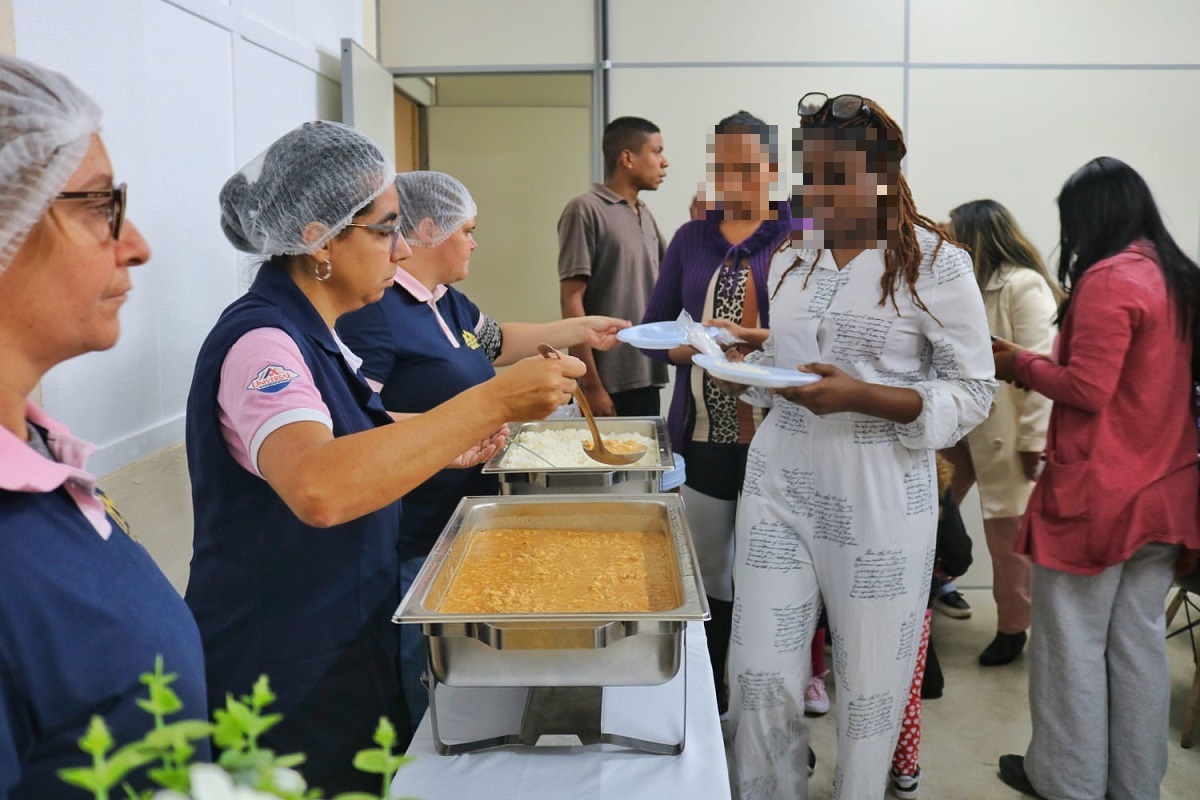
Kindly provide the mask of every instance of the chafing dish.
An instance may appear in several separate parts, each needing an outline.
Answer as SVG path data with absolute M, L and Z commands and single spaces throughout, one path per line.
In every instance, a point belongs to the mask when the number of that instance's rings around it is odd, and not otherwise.
M 393 616 L 395 623 L 420 624 L 427 638 L 429 704 L 434 746 L 440 754 L 451 755 L 508 746 L 572 746 L 604 743 L 657 754 L 673 755 L 683 751 L 686 722 L 686 676 L 682 677 L 681 712 L 677 741 L 653 740 L 602 730 L 603 686 L 655 686 L 675 678 L 685 657 L 687 621 L 708 619 L 709 608 L 679 495 L 577 495 L 568 496 L 464 498 Z M 658 532 L 670 538 L 676 607 L 643 613 L 447 614 L 438 609 L 476 534 L 500 528 L 559 530 Z M 527 687 L 528 693 L 520 730 L 503 735 L 448 743 L 438 725 L 438 684 L 474 687 Z
M 649 464 L 640 464 L 627 467 L 614 467 L 598 463 L 584 467 L 507 468 L 501 466 L 512 442 L 497 453 L 484 465 L 483 472 L 499 476 L 502 495 L 563 494 L 610 492 L 641 494 L 658 492 L 662 473 L 675 467 L 665 423 L 662 417 L 617 417 L 596 419 L 601 435 L 629 432 L 643 434 L 657 443 L 657 460 Z M 587 429 L 586 419 L 556 419 L 534 422 L 510 423 L 511 440 L 523 432 L 570 429 Z
M 460 504 L 393 617 L 395 622 L 421 625 L 429 640 L 430 668 L 437 682 L 460 686 L 555 686 L 656 685 L 676 676 L 683 652 L 682 633 L 688 621 L 707 619 L 709 610 L 681 502 L 676 494 L 651 495 L 572 495 L 564 497 L 519 497 L 465 498 Z M 634 530 L 660 533 L 671 538 L 677 607 L 662 611 L 629 613 L 449 614 L 438 611 L 443 596 L 477 533 L 491 529 L 516 527 L 545 530 Z

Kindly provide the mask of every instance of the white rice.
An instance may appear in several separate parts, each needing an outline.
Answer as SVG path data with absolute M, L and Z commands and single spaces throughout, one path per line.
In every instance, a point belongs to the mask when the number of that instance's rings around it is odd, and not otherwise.
M 522 431 L 513 440 L 526 448 L 510 446 L 499 465 L 503 469 L 549 469 L 547 461 L 559 468 L 594 468 L 603 466 L 589 457 L 582 448 L 583 441 L 591 442 L 591 432 L 586 428 L 571 428 L 555 430 Z M 631 466 L 657 465 L 659 456 L 657 442 L 644 434 L 627 432 L 602 432 L 602 438 L 607 441 L 635 441 L 647 447 L 646 454 Z M 534 453 L 546 460 L 539 459 Z

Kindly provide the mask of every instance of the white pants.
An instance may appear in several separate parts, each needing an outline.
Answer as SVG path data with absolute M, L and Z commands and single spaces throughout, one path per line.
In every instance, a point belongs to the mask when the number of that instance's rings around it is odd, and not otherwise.
M 912 679 L 933 564 L 938 509 L 933 451 L 912 451 L 900 444 L 890 423 L 842 413 L 826 420 L 779 399 L 751 446 L 737 524 L 734 570 L 735 597 L 730 659 L 730 704 L 733 732 L 731 775 L 739 800 L 790 800 L 807 798 L 807 729 L 803 694 L 811 672 L 809 649 L 823 598 L 833 640 L 839 743 L 833 797 L 858 800 L 882 797 Z

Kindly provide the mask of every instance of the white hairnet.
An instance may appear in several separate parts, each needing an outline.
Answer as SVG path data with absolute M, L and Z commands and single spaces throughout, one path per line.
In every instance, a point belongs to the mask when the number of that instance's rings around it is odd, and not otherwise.
M 395 181 L 399 196 L 401 233 L 411 247 L 436 247 L 477 215 L 477 207 L 466 187 L 454 177 L 444 173 L 432 171 L 415 171 L 397 175 Z M 433 230 L 425 232 L 433 237 L 422 239 L 421 222 L 427 219 L 432 220 Z
M 7 268 L 29 232 L 64 188 L 85 157 L 93 134 L 99 130 L 100 110 L 91 99 L 63 75 L 14 57 L 0 56 L 0 272 Z
M 320 120 L 306 123 L 277 139 L 270 147 L 231 177 L 220 190 L 221 226 L 228 240 L 241 251 L 264 256 L 310 254 L 321 248 L 350 222 L 352 217 L 388 188 L 394 175 L 394 168 L 374 142 L 353 128 L 339 123 Z M 306 239 L 305 230 L 312 222 L 324 229 Z

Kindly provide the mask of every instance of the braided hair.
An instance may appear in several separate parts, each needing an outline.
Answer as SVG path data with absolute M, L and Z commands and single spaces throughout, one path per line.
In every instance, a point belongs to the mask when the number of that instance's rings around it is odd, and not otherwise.
M 922 254 L 916 232 L 918 224 L 932 232 L 938 239 L 933 255 L 934 260 L 944 242 L 956 244 L 936 222 L 917 211 L 907 182 L 899 166 L 907 151 L 900 126 L 873 100 L 864 97 L 864 108 L 850 120 L 833 117 L 829 104 L 817 115 L 802 117 L 793 144 L 803 139 L 805 131 L 838 132 L 833 134 L 825 133 L 810 138 L 840 139 L 859 142 L 858 149 L 866 154 L 868 168 L 877 173 L 887 173 L 896 186 L 896 191 L 880 197 L 879 220 L 881 226 L 887 225 L 889 218 L 894 219 L 895 228 L 894 235 L 888 235 L 884 258 L 885 266 L 880 283 L 881 292 L 880 307 L 890 301 L 899 314 L 896 292 L 901 283 L 907 286 L 915 306 L 933 316 L 917 292 L 916 285 L 919 277 Z M 816 266 L 815 259 L 805 280 L 806 285 Z M 798 258 L 783 275 L 800 265 Z

